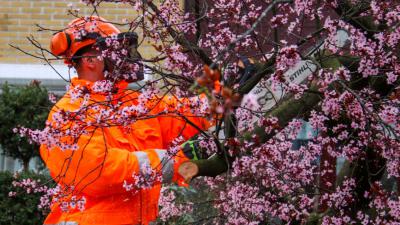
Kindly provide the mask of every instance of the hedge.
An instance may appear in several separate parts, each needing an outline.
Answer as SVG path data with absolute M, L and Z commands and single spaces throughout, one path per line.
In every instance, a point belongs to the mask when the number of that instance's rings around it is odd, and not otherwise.
M 41 190 L 25 188 L 18 185 L 22 182 L 29 183 L 34 180 L 39 187 L 45 184 L 50 185 L 54 185 L 49 176 L 38 174 L 31 172 L 25 172 L 15 175 L 9 172 L 0 172 L 0 224 L 15 225 L 31 225 L 42 224 L 47 214 L 47 209 L 39 209 L 40 199 L 43 194 Z

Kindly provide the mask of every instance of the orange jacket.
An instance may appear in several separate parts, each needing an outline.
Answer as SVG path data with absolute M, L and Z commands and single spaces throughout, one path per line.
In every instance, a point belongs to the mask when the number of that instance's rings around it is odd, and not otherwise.
M 133 183 L 133 174 L 140 174 L 146 164 L 161 173 L 164 183 L 172 180 L 178 181 L 179 177 L 175 172 L 180 164 L 187 160 L 180 151 L 172 160 L 163 149 L 168 147 L 174 139 L 180 135 L 187 139 L 196 134 L 197 130 L 171 111 L 177 106 L 178 99 L 168 97 L 149 102 L 147 106 L 151 109 L 149 114 L 156 115 L 162 111 L 163 115 L 143 120 L 139 120 L 128 127 L 117 126 L 99 127 L 89 126 L 85 128 L 86 133 L 81 134 L 78 138 L 61 137 L 65 142 L 76 141 L 78 148 L 74 150 L 68 149 L 62 151 L 59 147 L 42 145 L 40 149 L 41 155 L 49 170 L 52 177 L 62 188 L 69 187 L 69 192 L 64 196 L 69 202 L 73 195 L 79 200 L 83 195 L 86 200 L 84 211 L 71 208 L 66 212 L 62 211 L 59 204 L 54 204 L 44 224 L 63 224 L 63 223 L 84 225 L 89 224 L 146 224 L 155 220 L 158 212 L 158 202 L 161 186 L 160 182 L 155 183 L 151 188 L 128 191 L 123 187 L 124 182 Z M 48 123 L 50 127 L 56 126 L 53 116 L 58 112 L 64 111 L 75 112 L 85 100 L 79 97 L 76 101 L 71 101 L 71 93 L 68 92 L 53 108 L 49 116 Z M 122 106 L 135 105 L 140 94 L 122 88 L 112 96 L 114 105 L 119 99 Z M 187 115 L 191 122 L 202 129 L 206 129 L 210 125 L 204 118 L 193 117 L 183 108 L 178 112 Z M 103 106 L 102 102 L 108 97 L 104 94 L 98 93 L 91 93 L 89 100 L 86 104 L 91 106 L 98 105 Z M 72 87 L 80 86 L 90 90 L 93 84 L 89 82 L 75 78 L 71 82 Z M 87 122 L 94 118 L 99 112 L 95 110 L 87 110 L 79 115 Z M 62 128 L 72 129 L 77 122 L 70 122 Z

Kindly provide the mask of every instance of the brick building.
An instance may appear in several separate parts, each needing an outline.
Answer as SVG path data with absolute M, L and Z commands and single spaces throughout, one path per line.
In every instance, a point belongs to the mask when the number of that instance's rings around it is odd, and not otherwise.
M 37 49 L 29 43 L 26 38 L 32 35 L 44 46 L 49 46 L 49 39 L 54 32 L 50 31 L 37 32 L 38 28 L 36 23 L 45 28 L 58 30 L 66 26 L 75 16 L 68 15 L 69 6 L 67 5 L 71 4 L 76 8 L 80 8 L 79 15 L 90 15 L 94 10 L 77 0 L 0 0 L 0 63 L 16 63 L 20 64 L 41 63 L 40 61 L 29 56 L 23 54 L 8 45 L 10 44 L 16 45 L 27 51 L 33 51 Z M 101 3 L 98 9 L 98 13 L 106 19 L 115 22 L 121 22 L 125 19 L 130 19 L 135 18 L 136 14 L 134 10 L 129 5 L 121 3 Z M 150 54 L 148 46 L 143 45 L 141 51 L 145 55 Z M 123 26 L 120 30 L 127 30 Z

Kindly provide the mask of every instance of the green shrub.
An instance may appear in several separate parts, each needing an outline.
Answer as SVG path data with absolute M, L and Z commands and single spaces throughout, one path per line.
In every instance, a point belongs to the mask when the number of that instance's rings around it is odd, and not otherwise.
M 37 174 L 30 172 L 24 172 L 15 176 L 9 172 L 0 172 L 0 225 L 31 225 L 42 224 L 47 214 L 47 209 L 39 209 L 40 199 L 44 194 L 41 190 L 35 189 L 28 190 L 27 188 L 20 187 L 15 182 L 29 181 L 28 179 L 35 180 L 39 187 L 41 187 L 45 184 L 48 184 L 51 179 L 49 176 Z M 31 192 L 28 195 L 27 191 Z M 51 185 L 53 185 L 51 180 Z M 9 196 L 10 194 L 14 196 Z
M 4 154 L 18 160 L 22 163 L 24 170 L 28 170 L 28 166 L 30 159 L 39 155 L 39 145 L 28 140 L 27 138 L 15 133 L 13 128 L 21 128 L 21 127 L 40 130 L 44 128 L 49 111 L 53 104 L 49 101 L 48 92 L 38 81 L 32 81 L 30 85 L 14 87 L 6 83 L 0 87 L 1 88 L 0 101 L 0 145 Z

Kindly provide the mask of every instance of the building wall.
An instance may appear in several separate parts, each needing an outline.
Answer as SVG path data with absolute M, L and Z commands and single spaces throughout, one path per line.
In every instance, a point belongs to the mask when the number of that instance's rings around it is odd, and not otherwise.
M 13 172 L 22 171 L 23 167 L 22 163 L 21 162 L 10 157 L 5 156 L 0 154 L 0 166 L 0 171 L 8 171 Z M 29 168 L 30 170 L 39 171 L 42 167 L 43 169 L 43 165 L 38 157 L 34 157 L 36 158 L 32 158 L 29 163 Z M 2 152 L 1 148 L 0 150 L 0 153 Z
M 26 38 L 32 35 L 43 46 L 47 48 L 51 37 L 55 31 L 45 31 L 37 32 L 38 28 L 36 24 L 48 29 L 59 30 L 65 27 L 75 17 L 67 14 L 69 9 L 68 5 L 71 4 L 76 8 L 80 8 L 79 15 L 89 15 L 93 12 L 93 8 L 89 7 L 77 0 L 0 0 L 0 63 L 22 63 L 26 64 L 33 63 L 43 63 L 39 60 L 24 54 L 8 45 L 11 44 L 19 47 L 29 52 L 33 52 L 37 50 Z M 122 23 L 123 19 L 131 19 L 136 17 L 137 15 L 130 5 L 123 3 L 101 3 L 97 10 L 99 15 L 110 21 Z M 148 43 L 144 43 L 140 50 L 144 57 L 152 53 Z M 127 30 L 127 27 L 119 27 L 122 31 Z

